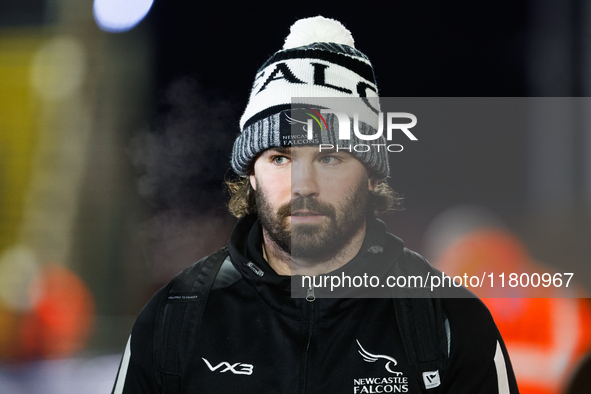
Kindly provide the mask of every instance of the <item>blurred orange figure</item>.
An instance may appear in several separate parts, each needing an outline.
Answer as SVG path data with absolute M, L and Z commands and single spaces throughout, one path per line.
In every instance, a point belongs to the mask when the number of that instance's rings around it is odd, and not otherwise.
M 34 281 L 32 291 L 40 292 L 39 297 L 32 311 L 26 314 L 21 322 L 20 331 L 22 347 L 18 358 L 50 358 L 71 356 L 84 348 L 93 328 L 95 310 L 93 297 L 83 281 L 72 271 L 62 266 L 55 264 L 51 264 L 44 267 L 40 272 L 38 280 Z
M 568 289 L 561 287 L 509 287 L 509 273 L 541 274 L 554 272 L 531 259 L 520 241 L 506 232 L 495 229 L 480 229 L 469 233 L 460 238 L 443 252 L 434 266 L 448 275 L 475 275 L 480 278 L 486 272 L 487 283 L 489 273 L 494 273 L 494 285 L 487 284 L 481 288 L 470 288 L 488 307 L 502 335 L 509 353 L 521 394 L 556 394 L 564 392 L 570 375 L 578 363 L 591 346 L 591 306 L 586 294 L 574 289 L 572 282 Z M 505 288 L 501 287 L 499 274 L 505 273 Z

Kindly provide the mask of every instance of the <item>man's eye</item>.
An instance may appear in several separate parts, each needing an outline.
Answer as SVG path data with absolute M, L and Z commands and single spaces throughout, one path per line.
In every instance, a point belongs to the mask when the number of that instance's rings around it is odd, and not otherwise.
M 324 164 L 334 164 L 337 162 L 337 158 L 336 158 L 332 156 L 324 156 L 319 160 Z
M 273 161 L 275 164 L 282 165 L 287 163 L 288 162 L 288 158 L 284 156 L 275 156 L 273 159 Z

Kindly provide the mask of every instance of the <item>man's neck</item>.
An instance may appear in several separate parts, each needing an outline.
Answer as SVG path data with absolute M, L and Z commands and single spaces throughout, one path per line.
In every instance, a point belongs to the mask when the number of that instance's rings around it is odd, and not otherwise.
M 366 234 L 366 222 L 360 228 L 342 248 L 334 255 L 322 261 L 311 261 L 300 259 L 296 259 L 281 249 L 270 237 L 263 228 L 263 255 L 271 267 L 280 275 L 288 276 L 295 275 L 307 275 L 314 276 L 331 272 L 341 267 L 353 259 L 357 254 L 361 248 Z

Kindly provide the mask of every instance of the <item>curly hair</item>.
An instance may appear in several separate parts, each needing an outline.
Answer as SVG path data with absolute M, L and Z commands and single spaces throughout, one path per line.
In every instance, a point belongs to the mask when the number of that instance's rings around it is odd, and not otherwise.
M 256 213 L 256 209 L 255 190 L 252 188 L 249 177 L 246 176 L 236 179 L 225 180 L 225 184 L 230 196 L 230 200 L 228 204 L 228 208 L 231 214 L 237 218 L 241 218 L 250 214 Z M 368 211 L 375 215 L 388 213 L 403 210 L 402 202 L 403 198 L 391 188 L 385 180 L 380 180 L 373 190 L 369 192 Z

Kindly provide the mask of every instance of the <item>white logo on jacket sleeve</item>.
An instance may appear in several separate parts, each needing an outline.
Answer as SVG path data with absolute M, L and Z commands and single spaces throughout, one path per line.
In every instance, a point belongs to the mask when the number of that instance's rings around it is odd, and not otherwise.
M 365 350 L 360 343 L 359 340 L 356 340 L 358 345 L 361 350 L 358 351 L 366 362 L 374 362 L 379 359 L 383 359 L 387 360 L 385 367 L 388 372 L 398 375 L 402 375 L 402 372 L 393 371 L 390 366 L 396 366 L 397 362 L 394 358 L 386 355 L 379 355 L 370 353 Z
M 219 370 L 220 374 L 225 372 L 230 371 L 235 374 L 239 374 L 252 375 L 254 366 L 250 364 L 237 363 L 231 364 L 225 361 L 221 362 L 214 367 L 206 358 L 202 358 L 205 363 L 211 371 L 215 371 Z M 222 369 L 222 367 L 226 367 Z
M 430 371 L 424 372 L 422 373 L 423 379 L 426 389 L 434 388 L 439 386 L 441 384 L 440 380 L 439 371 L 437 370 L 435 371 Z

